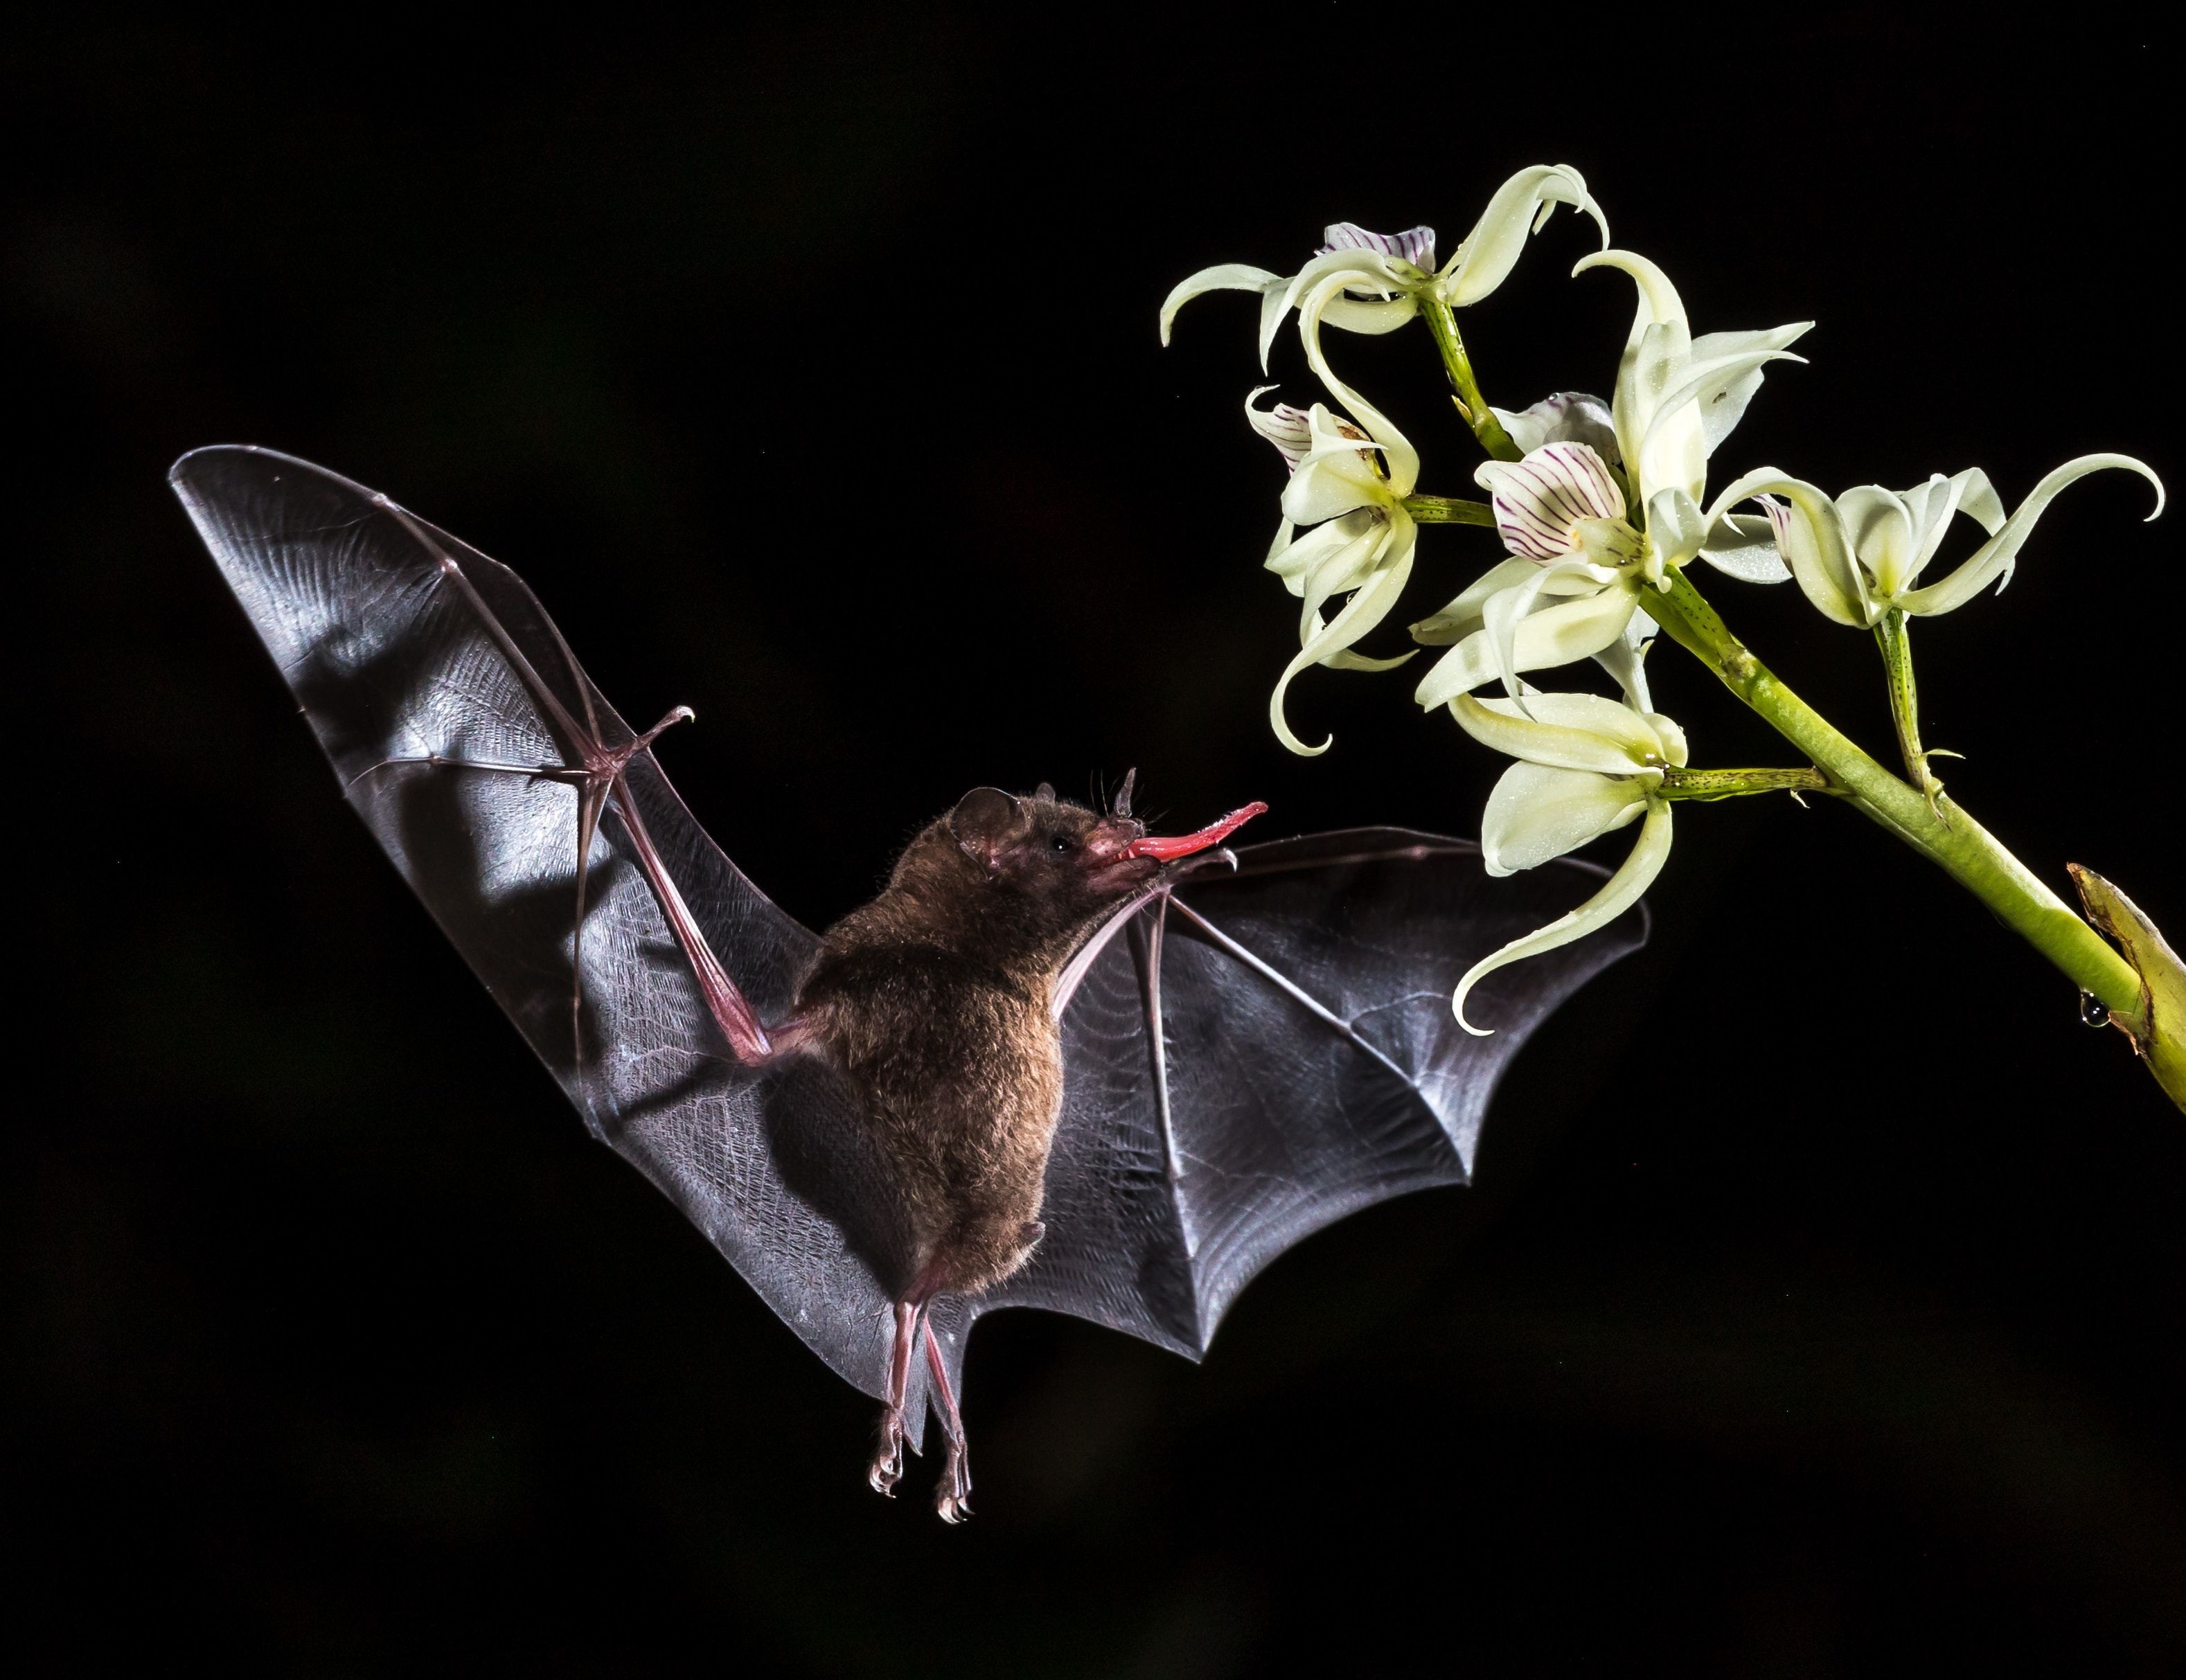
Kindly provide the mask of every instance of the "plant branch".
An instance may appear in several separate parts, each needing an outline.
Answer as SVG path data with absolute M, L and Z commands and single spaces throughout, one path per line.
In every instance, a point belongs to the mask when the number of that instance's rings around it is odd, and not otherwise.
M 1420 494 L 1405 498 L 1403 506 L 1416 522 L 1424 524 L 1461 524 L 1494 528 L 1496 522 L 1493 509 L 1488 504 L 1466 499 Z
M 1947 798 L 1932 811 L 1922 792 L 1894 776 L 1812 708 L 1739 641 L 1682 572 L 1673 572 L 1668 591 L 1649 596 L 1646 608 L 1668 635 L 1694 654 L 1740 698 L 1801 750 L 1864 815 L 1925 855 L 1974 893 L 2138 1039 L 2149 1032 L 2147 998 L 2139 977 L 2123 957 L 1970 816 Z
M 1903 759 L 1912 780 L 1927 798 L 1931 811 L 1941 816 L 1937 801 L 1942 785 L 1928 767 L 1929 753 L 1921 748 L 1919 725 L 1917 694 L 1910 652 L 1907 615 L 1901 610 L 1891 608 L 1874 628 L 1884 663 L 1892 714 Z
M 1666 770 L 1657 792 L 1667 799 L 1710 802 L 1725 798 L 1778 791 L 1836 794 L 1841 792 L 1822 771 L 1813 768 L 1771 769 Z
M 1516 461 L 1522 456 L 1481 394 L 1451 306 L 1430 296 L 1421 300 L 1421 307 L 1454 390 L 1459 411 L 1489 456 L 1499 460 Z

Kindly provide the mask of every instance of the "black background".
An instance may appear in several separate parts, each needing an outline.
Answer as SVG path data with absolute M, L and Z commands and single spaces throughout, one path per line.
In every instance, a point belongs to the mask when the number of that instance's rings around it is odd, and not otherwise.
M 1185 821 L 1263 796 L 1270 833 L 1381 820 L 1469 833 L 1499 763 L 1408 703 L 1411 675 L 1309 675 L 1292 716 L 1333 752 L 1293 760 L 1264 724 L 1295 608 L 1259 568 L 1280 473 L 1236 409 L 1256 376 L 1246 300 L 1195 303 L 1163 353 L 1153 311 L 1176 277 L 1225 259 L 1292 268 L 1333 218 L 1460 234 L 1511 168 L 1561 160 L 1583 169 L 1618 238 L 1671 270 L 1701 331 L 1816 317 L 1809 367 L 1776 369 L 1716 473 L 1771 462 L 1835 488 L 1984 464 L 2009 501 L 2070 455 L 2127 450 L 2178 483 L 2174 56 L 2127 32 L 1998 35 L 1991 14 L 1914 27 L 1864 9 L 1793 31 L 1533 7 L 1515 21 L 1346 3 L 1202 24 L 1106 10 L 1022 29 L 933 14 L 799 13 L 755 29 L 608 19 L 577 33 L 300 15 L 282 27 L 84 26 L 7 44 L 1 390 L 11 413 L 12 878 L 28 916 L 11 1037 L 31 1087 L 6 1132 L 8 1648 L 44 1672 L 217 1655 L 235 1672 L 1208 1674 L 1405 1669 L 1813 1676 L 1913 1672 L 2166 1673 L 2186 1655 L 2181 1117 L 2053 972 L 1938 876 L 1847 811 L 1757 801 L 1684 810 L 1649 949 L 1587 991 L 1524 1053 L 1492 1112 L 1477 1185 L 1376 1209 L 1294 1251 L 1246 1294 L 1202 1368 L 1070 1320 L 1003 1314 L 977 1337 L 967 1372 L 980 1515 L 949 1532 L 915 1498 L 883 1504 L 861 1486 L 872 1406 L 826 1372 L 638 1177 L 593 1145 L 356 825 L 162 481 L 174 455 L 210 440 L 266 442 L 354 474 L 521 568 L 628 714 L 695 706 L 664 761 L 715 835 L 792 912 L 822 924 L 866 896 L 900 838 L 971 784 L 1141 776 L 1151 802 Z M 2110 473 L 2066 495 L 2005 594 L 1920 628 L 1925 702 L 1955 793 L 2060 889 L 2067 859 L 2100 868 L 2177 930 L 2178 517 L 2144 528 L 2145 487 Z M 1621 277 L 1562 277 L 1590 240 L 1561 216 L 1466 327 L 1496 400 L 1609 381 L 1631 302 Z M 1796 599 L 1718 580 L 1710 590 L 1765 658 L 1871 746 L 1888 745 L 1872 654 Z M 1334 350 L 1423 447 L 1427 489 L 1462 495 L 1475 457 L 1412 331 Z M 1667 647 L 1656 687 L 1707 764 L 1779 759 L 1766 734 Z M 1480 533 L 1428 532 L 1411 606 L 1427 610 L 1494 557 Z

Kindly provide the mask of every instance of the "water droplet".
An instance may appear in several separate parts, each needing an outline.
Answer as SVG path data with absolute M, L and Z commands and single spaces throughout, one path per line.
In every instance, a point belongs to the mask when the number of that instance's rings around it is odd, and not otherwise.
M 2109 1024 L 2110 1013 L 2106 1005 L 2089 993 L 2082 990 L 2080 994 L 2080 1019 L 2088 1027 L 2099 1028 Z

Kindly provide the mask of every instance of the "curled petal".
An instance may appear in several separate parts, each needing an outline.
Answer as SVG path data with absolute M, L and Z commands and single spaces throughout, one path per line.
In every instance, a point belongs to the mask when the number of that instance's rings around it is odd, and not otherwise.
M 1835 622 L 1864 628 L 1871 621 L 1866 584 L 1853 559 L 1841 517 L 1830 499 L 1815 485 L 1787 476 L 1770 467 L 1749 473 L 1726 487 L 1707 510 L 1711 529 L 1730 507 L 1748 498 L 1760 497 L 1774 527 L 1777 549 L 1812 604 Z
M 1335 655 L 1344 652 L 1381 621 L 1398 598 L 1410 571 L 1415 547 L 1415 529 L 1404 519 L 1405 529 L 1396 535 L 1387 551 L 1387 563 L 1359 588 L 1327 624 L 1310 637 L 1282 673 L 1270 697 L 1270 715 L 1272 728 L 1285 748 L 1303 756 L 1318 756 L 1332 743 L 1332 736 L 1316 747 L 1307 746 L 1289 729 L 1284 710 L 1287 687 L 1295 676 L 1313 664 L 1329 663 Z
M 1625 510 L 1624 496 L 1599 453 L 1584 443 L 1567 442 L 1546 445 L 1516 462 L 1489 461 L 1476 469 L 1475 481 L 1489 492 L 1499 532 L 1512 553 L 1543 562 L 1565 557 L 1575 549 L 1574 535 L 1582 520 L 1622 518 Z
M 1529 232 L 1538 232 L 1558 204 L 1571 204 L 1595 221 L 1606 247 L 1610 238 L 1605 216 L 1587 191 L 1582 175 L 1566 165 L 1532 166 L 1516 172 L 1499 188 L 1482 216 L 1437 280 L 1437 292 L 1443 301 L 1454 306 L 1471 305 L 1493 293 L 1511 272 Z
M 2005 514 L 2001 502 L 1984 471 L 1971 468 L 1947 478 L 1936 473 L 1928 483 L 1899 494 L 1915 535 L 1915 545 L 1902 586 L 1909 588 L 1937 552 L 1955 512 L 1965 512 L 1993 536 L 2004 523 Z
M 1909 591 L 1893 603 L 1911 613 L 1931 615 L 1948 612 L 1969 601 L 1993 580 L 2000 589 L 2009 580 L 2019 552 L 2049 501 L 2066 485 L 2091 473 L 2112 467 L 2138 473 L 2156 488 L 2156 504 L 2148 518 L 2158 518 L 2164 506 L 2164 490 L 2159 477 L 2142 462 L 2124 455 L 2105 453 L 2082 456 L 2064 464 L 2046 475 L 1993 536 L 1965 563 L 1936 584 Z
M 1669 762 L 1662 737 L 1645 715 L 1618 702 L 1590 694 L 1533 693 L 1526 697 L 1532 716 L 1524 715 L 1514 701 L 1460 695 L 1450 702 L 1451 714 L 1465 731 L 1492 749 L 1540 766 L 1627 777 L 1644 770 L 1658 770 Z
M 1509 649 L 1508 667 L 1514 672 L 1555 667 L 1597 653 L 1621 637 L 1637 605 L 1637 591 L 1622 579 L 1589 596 L 1546 607 L 1518 621 Z M 1438 707 L 1499 676 L 1493 631 L 1486 624 L 1451 647 L 1427 674 L 1415 692 L 1415 701 L 1425 708 Z
M 1403 432 L 1361 395 L 1336 375 L 1325 357 L 1320 335 L 1321 305 L 1333 282 L 1326 283 L 1301 309 L 1300 328 L 1310 366 L 1331 391 L 1372 438 L 1384 457 L 1389 495 L 1398 499 L 1410 496 L 1416 486 L 1420 464 L 1418 454 Z
M 1225 289 L 1266 293 L 1272 284 L 1279 298 L 1286 279 L 1268 271 L 1241 263 L 1214 266 L 1195 273 L 1174 288 L 1163 302 L 1160 313 L 1160 339 L 1164 347 L 1169 344 L 1174 318 L 1183 303 L 1208 292 Z
M 1534 932 L 1506 945 L 1474 965 L 1461 979 L 1453 1000 L 1453 1010 L 1461 1027 L 1476 1036 L 1489 1036 L 1489 1030 L 1474 1027 L 1465 1016 L 1464 1007 L 1468 993 L 1487 975 L 1509 964 L 1567 944 L 1607 924 L 1632 907 L 1659 874 L 1669 852 L 1672 837 L 1671 807 L 1667 802 L 1656 801 L 1649 804 L 1640 837 L 1631 854 L 1599 892 L 1582 905 Z

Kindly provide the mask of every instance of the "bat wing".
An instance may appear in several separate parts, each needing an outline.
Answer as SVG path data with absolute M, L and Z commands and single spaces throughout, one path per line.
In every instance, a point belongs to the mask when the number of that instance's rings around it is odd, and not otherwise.
M 222 446 L 193 451 L 172 469 L 171 484 L 294 692 L 354 806 L 390 858 L 567 1093 L 591 1128 L 674 1200 L 798 1336 L 852 1385 L 877 1395 L 884 1380 L 890 1276 L 902 1267 L 895 1207 L 845 1092 L 814 1058 L 792 1057 L 755 1073 L 731 1056 L 700 977 L 715 952 L 764 1021 L 783 1018 L 817 939 L 762 895 L 700 829 L 636 735 L 594 688 L 530 590 L 508 569 L 365 488 L 302 461 L 263 450 Z M 586 834 L 581 769 L 588 755 L 625 759 Z
M 1281 1252 L 1344 1215 L 1394 1195 L 1468 1179 L 1486 1102 L 1499 1074 L 1533 1029 L 1588 978 L 1644 941 L 1645 926 L 1630 921 L 1491 976 L 1472 994 L 1471 1014 L 1498 1029 L 1486 1039 L 1467 1035 L 1454 1020 L 1449 1000 L 1460 976 L 1479 956 L 1559 916 L 1597 886 L 1600 871 L 1568 862 L 1492 881 L 1473 843 L 1407 831 L 1364 828 L 1238 848 L 1235 873 L 1211 862 L 1108 922 L 1066 972 L 1062 1002 L 1067 1096 L 1045 1184 L 1045 1236 L 1028 1267 L 978 1304 L 1036 1306 L 1087 1318 L 1198 1358 L 1238 1291 Z

